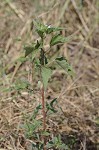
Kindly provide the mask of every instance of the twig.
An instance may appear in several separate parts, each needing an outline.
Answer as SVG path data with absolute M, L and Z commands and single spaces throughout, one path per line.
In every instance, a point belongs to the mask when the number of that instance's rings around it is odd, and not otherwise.
M 76 2 L 75 4 L 75 0 L 71 0 L 72 3 L 76 11 L 76 12 L 78 15 L 80 19 L 82 24 L 84 27 L 87 33 L 88 31 L 89 33 L 89 30 L 86 23 L 85 22 L 80 12 L 77 7 Z
M 70 0 L 67 0 L 64 5 L 61 11 L 61 13 L 59 17 L 59 22 L 58 20 L 57 26 L 61 25 L 60 24 L 60 22 L 62 18 L 63 17 L 67 7 L 68 7 Z
M 46 129 L 46 115 L 45 108 L 45 104 L 44 91 L 44 85 L 43 85 L 41 93 L 42 97 L 42 107 L 43 121 L 43 131 L 47 130 Z M 44 150 L 46 150 L 45 146 L 46 144 L 46 140 L 44 135 L 41 137 L 44 139 L 42 139 L 44 143 Z
M 6 1 L 6 2 L 9 6 L 19 18 L 23 21 L 24 21 L 24 17 L 23 16 L 25 13 L 21 10 L 19 11 L 14 4 L 13 4 L 7 0 Z
M 45 105 L 44 92 L 44 87 L 42 87 L 42 92 L 41 90 L 42 98 L 42 108 L 43 120 L 43 130 L 47 129 L 46 128 L 46 118 Z

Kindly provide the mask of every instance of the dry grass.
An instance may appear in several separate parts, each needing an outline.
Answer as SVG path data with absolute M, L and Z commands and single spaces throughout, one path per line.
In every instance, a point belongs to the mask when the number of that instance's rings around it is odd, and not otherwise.
M 32 65 L 28 62 L 22 65 L 18 64 L 15 64 L 16 59 L 23 55 L 23 46 L 25 43 L 29 43 L 37 37 L 31 30 L 31 23 L 33 19 L 37 18 L 41 19 L 44 23 L 59 26 L 66 28 L 66 30 L 61 33 L 65 36 L 75 34 L 75 38 L 67 44 L 60 46 L 60 51 L 55 55 L 61 54 L 67 57 L 72 64 L 76 71 L 76 75 L 72 81 L 70 78 L 66 79 L 66 76 L 60 71 L 54 73 L 52 78 L 54 83 L 49 84 L 48 90 L 46 94 L 46 101 L 49 97 L 49 100 L 53 98 L 58 97 L 58 107 L 61 106 L 62 110 L 52 118 L 48 118 L 50 123 L 48 127 L 52 124 L 57 127 L 57 131 L 63 135 L 63 140 L 68 141 L 70 135 L 75 136 L 78 142 L 79 148 L 76 147 L 75 150 L 81 149 L 82 150 L 98 150 L 99 146 L 95 146 L 99 143 L 99 100 L 99 14 L 98 10 L 99 6 L 99 0 L 84 0 L 82 4 L 77 0 L 69 0 L 65 1 L 53 0 L 47 1 L 49 0 L 33 0 L 27 0 L 7 1 L 1 0 L 0 7 L 0 73 L 0 117 L 0 150 L 23 150 L 28 149 L 30 141 L 25 138 L 24 133 L 20 126 L 24 121 L 24 114 L 31 114 L 34 109 L 40 102 L 40 94 L 37 87 L 31 95 L 26 91 L 22 92 L 19 94 L 14 90 L 11 92 L 3 92 L 2 89 L 9 88 L 13 84 L 19 79 L 26 79 L 31 83 L 32 79 L 32 75 L 28 70 L 32 70 Z M 35 87 L 37 79 L 35 79 L 31 85 Z M 22 40 L 17 41 L 18 37 Z M 39 117 L 42 118 L 41 114 Z M 35 78 L 34 74 L 33 78 Z

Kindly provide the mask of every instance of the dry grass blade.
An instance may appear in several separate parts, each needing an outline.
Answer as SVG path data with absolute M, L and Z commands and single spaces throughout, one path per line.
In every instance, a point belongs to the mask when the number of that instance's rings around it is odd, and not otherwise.
M 24 21 L 24 17 L 22 17 L 26 14 L 21 10 L 18 10 L 14 4 L 7 0 L 6 1 L 6 2 L 9 6 L 15 13 L 21 20 L 22 21 Z
M 75 0 L 71 0 L 72 3 L 80 19 L 87 33 L 88 31 L 89 33 L 89 30 L 86 23 L 83 18 L 80 12 L 77 7 Z
M 87 0 L 83 1 L 79 0 L 62 0 L 64 1 L 56 0 L 27 0 L 29 1 L 21 0 L 14 1 L 6 0 L 7 1 L 1 0 L 0 3 L 0 150 L 31 150 L 31 145 L 37 142 L 34 138 L 26 137 L 26 131 L 23 126 L 29 118 L 29 123 L 35 123 L 31 121 L 31 117 L 35 109 L 40 103 L 41 99 L 39 89 L 41 85 L 38 84 L 39 76 L 35 73 L 34 69 L 34 65 L 29 62 L 21 63 L 16 61 L 19 57 L 24 56 L 23 45 L 32 43 L 36 39 L 38 39 L 38 37 L 31 26 L 33 19 L 39 20 L 43 22 L 54 27 L 59 25 L 65 29 L 61 33 L 64 37 L 68 37 L 71 34 L 73 38 L 70 42 L 63 45 L 59 45 L 55 46 L 49 51 L 50 47 L 48 43 L 49 43 L 50 39 L 50 35 L 45 41 L 45 45 L 44 49 L 47 55 L 52 60 L 58 56 L 65 56 L 72 65 L 77 75 L 72 79 L 67 77 L 66 73 L 58 68 L 56 65 L 51 67 L 54 69 L 57 68 L 57 70 L 53 71 L 52 78 L 49 82 L 49 87 L 45 95 L 45 100 L 49 103 L 56 97 L 58 104 L 53 105 L 58 112 L 54 114 L 50 115 L 46 118 L 47 122 L 46 127 L 49 132 L 51 132 L 51 138 L 53 138 L 57 133 L 61 135 L 63 142 L 68 145 L 71 150 L 84 150 L 88 149 L 93 150 L 98 150 L 99 136 L 99 65 L 99 0 Z M 16 86 L 19 81 L 21 85 L 23 83 L 20 81 L 26 81 L 31 85 L 25 89 L 19 90 L 20 87 Z M 41 111 L 36 119 L 40 121 L 43 119 Z M 51 66 L 52 62 L 48 64 Z

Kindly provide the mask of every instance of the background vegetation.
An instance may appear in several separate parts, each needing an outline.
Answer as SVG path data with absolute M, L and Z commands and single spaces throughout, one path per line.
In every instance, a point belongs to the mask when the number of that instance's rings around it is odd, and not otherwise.
M 31 150 L 33 143 L 37 142 L 31 136 L 31 132 L 28 131 L 26 126 L 28 121 L 30 126 L 32 122 L 31 116 L 33 116 L 36 107 L 38 111 L 37 105 L 38 107 L 41 102 L 40 89 L 39 75 L 34 71 L 34 65 L 29 60 L 25 61 L 23 57 L 24 55 L 24 46 L 33 42 L 38 39 L 38 35 L 34 31 L 33 20 L 41 20 L 44 24 L 53 26 L 58 27 L 62 27 L 66 30 L 61 31 L 61 34 L 65 37 L 73 35 L 72 40 L 67 43 L 60 45 L 54 47 L 49 55 L 51 59 L 56 56 L 62 56 L 66 57 L 73 67 L 76 73 L 72 80 L 70 77 L 68 77 L 64 71 L 58 68 L 54 71 L 50 80 L 48 88 L 45 95 L 46 101 L 50 103 L 52 99 L 57 98 L 57 105 L 55 105 L 55 110 L 57 110 L 57 113 L 53 113 L 48 117 L 47 128 L 51 133 L 52 137 L 58 135 L 58 139 L 62 138 L 61 139 L 63 144 L 67 145 L 66 149 L 75 150 L 99 150 L 98 142 L 99 144 L 99 109 L 99 0 L 26 0 L 0 0 L 0 149 L 7 150 Z M 45 43 L 45 48 L 46 52 L 49 48 L 49 44 L 50 38 L 48 37 Z M 42 118 L 42 114 L 40 111 L 36 118 L 40 124 Z

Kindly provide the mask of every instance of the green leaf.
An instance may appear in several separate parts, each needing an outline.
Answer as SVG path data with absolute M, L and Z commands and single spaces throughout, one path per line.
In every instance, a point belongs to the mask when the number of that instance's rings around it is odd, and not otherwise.
M 32 44 L 33 45 L 27 46 L 24 47 L 25 51 L 25 57 L 29 55 L 31 52 L 32 54 L 32 60 L 38 52 L 38 49 L 42 47 L 41 41 L 40 43 L 37 39 L 37 42 Z
M 64 28 L 56 27 L 51 27 L 50 25 L 48 26 L 47 27 L 46 34 L 50 34 L 50 33 L 58 31 L 62 31 L 63 29 Z
M 57 34 L 53 36 L 50 42 L 50 45 L 53 46 L 57 44 L 68 42 L 71 40 L 72 36 L 66 37 L 61 36 L 63 35 Z
M 57 103 L 57 98 L 56 98 L 52 100 L 50 104 L 51 106 L 52 108 L 53 106 L 53 105 L 56 101 Z
M 63 69 L 71 76 L 73 76 L 75 74 L 73 70 L 71 65 L 70 65 L 66 59 L 67 58 L 61 57 L 57 58 L 56 57 L 56 61 L 59 66 Z
M 53 106 L 56 101 L 57 103 L 57 98 L 53 99 L 50 103 L 46 103 L 46 104 L 47 111 L 51 110 L 54 114 L 55 112 L 56 114 L 57 110 L 55 110 L 54 106 Z
M 99 126 L 99 118 L 98 116 L 95 120 L 96 125 Z
M 42 108 L 41 104 L 37 106 L 34 111 L 31 117 L 32 120 L 34 120 L 39 112 L 40 108 L 41 110 Z
M 36 20 L 32 21 L 34 22 L 34 25 L 38 34 L 41 38 L 45 35 L 43 34 L 46 33 L 47 27 L 47 26 L 38 21 L 34 21 Z
M 46 148 L 52 148 L 64 150 L 68 150 L 67 144 L 66 146 L 64 143 L 62 143 L 61 137 L 57 136 L 59 137 L 53 137 L 53 139 L 47 143 Z
M 25 57 L 20 57 L 16 60 L 19 62 L 23 63 L 27 61 L 27 58 Z
M 35 46 L 35 49 L 38 49 L 41 45 L 41 44 L 37 39 L 37 42 Z
M 52 141 L 49 141 L 46 146 L 47 149 L 48 147 L 48 149 L 53 147 L 54 145 Z
M 34 64 L 35 62 L 35 67 L 38 68 L 40 68 L 41 64 L 40 65 L 40 60 L 39 59 L 35 59 Z
M 26 136 L 29 137 L 33 137 L 33 133 L 37 131 L 39 127 L 41 127 L 42 122 L 38 120 L 34 119 L 33 122 L 34 123 L 26 122 L 23 127 L 26 129 Z
M 42 78 L 44 86 L 44 89 L 48 88 L 47 87 L 48 82 L 50 77 L 51 77 L 52 71 L 50 68 L 45 68 L 47 67 L 42 66 L 41 71 Z
M 12 88 L 13 87 L 7 88 L 3 88 L 5 87 L 1 88 L 0 87 L 0 91 L 3 92 L 11 92 Z
M 25 52 L 25 58 L 27 56 L 34 51 L 35 48 L 31 46 L 26 46 L 25 48 L 24 46 Z
M 44 33 L 49 34 L 56 31 L 60 31 L 64 29 L 64 28 L 57 27 L 53 27 L 49 25 L 45 25 L 38 21 L 34 21 L 34 25 L 36 29 L 36 30 L 40 37 L 43 37 Z
M 29 82 L 25 81 L 18 81 L 15 85 L 15 87 L 14 87 L 17 91 L 26 89 L 30 86 Z
M 34 19 L 33 23 L 34 21 L 34 25 L 36 29 L 36 31 L 41 38 L 45 37 L 44 36 L 44 34 L 51 34 L 49 33 L 60 31 L 64 29 L 64 28 L 57 27 L 53 27 L 49 25 L 45 25 L 40 22 L 41 21 L 35 21 Z
M 49 136 L 51 134 L 49 132 L 45 131 L 43 131 L 42 134 L 44 136 Z

